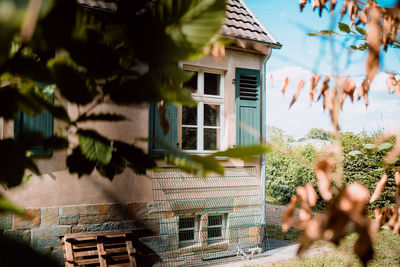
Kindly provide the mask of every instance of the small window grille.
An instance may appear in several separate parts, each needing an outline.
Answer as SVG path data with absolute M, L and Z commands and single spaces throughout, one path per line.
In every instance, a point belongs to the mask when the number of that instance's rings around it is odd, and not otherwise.
M 221 215 L 209 215 L 208 218 L 208 237 L 209 239 L 213 239 L 222 238 L 223 236 L 223 216 Z
M 195 227 L 195 218 L 193 217 L 189 217 L 187 218 L 179 218 L 179 241 L 191 241 L 195 239 L 194 237 Z

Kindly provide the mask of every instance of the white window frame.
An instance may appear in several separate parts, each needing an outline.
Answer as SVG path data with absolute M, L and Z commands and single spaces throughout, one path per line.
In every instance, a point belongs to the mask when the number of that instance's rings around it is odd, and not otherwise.
M 197 129 L 197 150 L 183 150 L 189 153 L 199 153 L 203 154 L 211 153 L 225 149 L 225 140 L 223 139 L 224 119 L 224 71 L 212 69 L 203 68 L 189 67 L 185 66 L 184 70 L 197 72 L 197 93 L 192 93 L 192 96 L 195 101 L 198 102 L 197 109 L 197 125 L 182 125 L 180 121 L 179 131 L 182 131 L 182 127 L 195 128 Z M 204 93 L 204 73 L 209 73 L 221 75 L 220 76 L 219 95 L 209 95 Z M 219 126 L 204 126 L 204 104 L 219 105 Z M 215 150 L 204 150 L 204 128 L 215 129 L 219 129 L 219 147 Z M 182 146 L 182 134 L 180 134 L 181 139 L 180 143 Z
M 225 240 L 226 236 L 227 226 L 227 214 L 223 214 L 217 213 L 219 214 L 208 214 L 207 216 L 207 220 L 209 220 L 209 217 L 212 216 L 220 216 L 222 217 L 221 224 L 212 226 L 208 225 L 207 234 L 208 242 L 211 243 L 219 242 Z M 217 227 L 221 227 L 221 236 L 215 237 L 209 237 L 208 234 L 208 229 L 213 228 L 219 228 Z
M 178 223 L 178 234 L 179 248 L 184 247 L 192 245 L 198 242 L 199 222 L 199 216 L 180 216 L 179 219 L 192 218 L 194 219 L 194 227 L 183 228 L 179 228 L 179 220 Z M 185 231 L 188 230 L 193 230 L 194 234 L 194 239 L 188 240 L 179 241 L 179 232 L 181 231 Z

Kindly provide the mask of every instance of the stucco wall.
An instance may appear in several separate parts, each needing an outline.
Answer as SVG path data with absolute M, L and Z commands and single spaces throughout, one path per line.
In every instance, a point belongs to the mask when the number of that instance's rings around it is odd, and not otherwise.
M 35 160 L 44 175 L 40 177 L 32 177 L 29 181 L 22 185 L 6 191 L 5 194 L 13 201 L 27 208 L 59 206 L 82 204 L 145 202 L 152 201 L 152 189 L 151 178 L 144 176 L 139 176 L 128 170 L 117 176 L 111 181 L 102 177 L 95 171 L 92 175 L 79 178 L 75 175 L 71 175 L 66 171 L 65 160 L 69 150 L 55 152 L 51 158 L 39 158 Z M 206 66 L 225 71 L 225 83 L 224 88 L 225 92 L 224 107 L 224 136 L 227 140 L 225 149 L 235 145 L 236 136 L 235 113 L 235 85 L 232 81 L 235 77 L 235 67 L 255 69 L 261 68 L 262 55 L 253 54 L 227 49 L 225 63 L 220 63 L 210 58 L 202 59 L 196 62 L 183 62 L 183 66 L 188 65 L 202 67 Z M 125 122 L 111 123 L 92 123 L 87 125 L 88 128 L 95 127 L 102 135 L 134 144 L 136 137 L 148 137 L 148 105 L 119 107 L 110 103 L 99 108 L 97 112 L 121 113 L 131 119 Z M 238 166 L 249 165 L 257 167 L 258 178 L 260 178 L 260 159 L 255 159 L 245 163 L 239 160 L 229 160 L 221 162 L 228 166 Z M 0 136 L 6 138 L 13 136 L 13 122 L 6 122 L 0 125 Z M 76 106 L 68 105 L 68 112 L 74 118 L 77 114 Z M 138 142 L 138 145 L 147 151 L 147 144 Z M 55 129 L 63 124 L 55 121 Z M 163 165 L 163 161 L 159 161 L 160 165 Z

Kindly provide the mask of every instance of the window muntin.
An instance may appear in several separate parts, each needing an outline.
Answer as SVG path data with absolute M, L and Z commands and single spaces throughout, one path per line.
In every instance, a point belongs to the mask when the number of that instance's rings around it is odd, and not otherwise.
M 226 222 L 226 216 L 221 214 L 217 215 L 208 215 L 208 230 L 207 228 L 208 236 L 208 240 L 212 241 L 222 239 L 225 237 L 225 231 L 226 225 L 225 220 Z
M 196 238 L 195 234 L 197 233 L 196 229 L 198 226 L 198 224 L 196 220 L 196 217 L 180 217 L 178 226 L 179 232 L 178 234 L 180 243 L 191 243 L 195 242 L 197 238 Z
M 222 141 L 223 110 L 224 103 L 223 92 L 223 74 L 219 72 L 196 70 L 189 70 L 195 73 L 190 81 L 185 83 L 184 87 L 191 90 L 193 98 L 198 102 L 197 107 L 181 107 L 180 124 L 181 124 L 178 143 L 180 144 L 181 149 L 194 152 L 204 152 L 222 149 L 221 139 Z M 197 83 L 193 82 L 196 78 Z

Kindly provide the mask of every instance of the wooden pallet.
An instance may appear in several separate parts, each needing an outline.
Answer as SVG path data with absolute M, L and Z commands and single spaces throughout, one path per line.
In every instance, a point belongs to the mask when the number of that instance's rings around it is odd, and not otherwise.
M 117 267 L 121 267 L 136 266 L 135 254 L 136 250 L 132 244 L 132 230 L 119 230 L 121 231 L 91 232 L 67 234 L 62 238 L 62 240 L 64 251 L 64 256 L 66 260 L 65 265 L 66 267 L 79 266 L 97 266 L 104 267 L 108 266 Z

